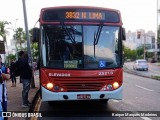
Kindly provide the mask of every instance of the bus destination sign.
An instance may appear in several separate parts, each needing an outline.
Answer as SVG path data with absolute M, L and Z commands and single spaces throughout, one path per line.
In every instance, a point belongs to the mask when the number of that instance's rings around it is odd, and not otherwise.
M 96 20 L 105 20 L 105 13 L 103 12 L 76 12 L 68 11 L 66 12 L 65 13 L 65 19 L 81 19 Z
M 41 19 L 46 22 L 68 21 L 73 21 L 92 22 L 96 21 L 100 22 L 104 22 L 115 23 L 120 22 L 120 18 L 117 12 L 114 11 L 104 10 L 86 9 L 45 9 L 47 10 L 42 10 L 42 17 Z

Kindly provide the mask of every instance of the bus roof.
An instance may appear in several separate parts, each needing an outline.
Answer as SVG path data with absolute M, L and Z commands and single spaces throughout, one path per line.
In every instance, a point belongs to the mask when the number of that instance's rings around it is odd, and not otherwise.
M 41 9 L 41 11 L 50 9 L 54 9 L 65 8 L 80 8 L 93 9 L 105 10 L 114 11 L 120 13 L 120 11 L 116 9 L 108 8 L 103 7 L 91 6 L 56 6 L 54 7 L 46 7 Z

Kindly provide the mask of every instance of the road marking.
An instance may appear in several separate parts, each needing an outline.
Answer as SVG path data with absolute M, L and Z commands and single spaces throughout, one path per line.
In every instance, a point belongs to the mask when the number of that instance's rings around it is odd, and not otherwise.
M 141 117 L 142 119 L 147 120 L 153 120 L 147 117 Z
M 150 91 L 155 91 L 150 89 L 137 85 L 135 86 L 141 88 L 142 88 L 142 89 Z

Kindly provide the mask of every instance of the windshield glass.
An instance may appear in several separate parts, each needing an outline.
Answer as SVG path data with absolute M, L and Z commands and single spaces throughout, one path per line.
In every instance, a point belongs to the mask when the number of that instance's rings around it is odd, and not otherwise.
M 42 33 L 41 50 L 43 65 L 46 67 L 54 68 L 67 69 L 97 69 L 112 68 L 119 67 L 120 65 L 120 59 L 119 54 L 120 56 L 118 41 L 119 27 L 112 26 L 96 25 L 67 25 L 63 24 L 61 25 L 45 25 L 41 27 Z

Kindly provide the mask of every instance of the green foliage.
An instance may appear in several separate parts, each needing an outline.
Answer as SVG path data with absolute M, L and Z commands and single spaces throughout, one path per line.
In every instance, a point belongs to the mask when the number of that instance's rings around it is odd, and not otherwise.
M 23 32 L 23 28 L 20 27 L 16 29 L 16 32 L 13 36 L 17 43 L 18 45 L 19 43 L 19 48 L 18 48 L 16 44 L 16 46 L 18 49 L 22 50 L 23 48 L 22 47 L 22 43 L 24 43 L 26 39 L 26 36 L 24 30 Z
M 5 37 L 8 32 L 5 28 L 6 25 L 9 24 L 7 21 L 0 21 L 0 36 Z
M 154 52 L 147 52 L 146 54 L 147 58 L 153 58 L 154 54 Z
M 124 56 L 125 60 L 129 59 L 134 60 L 137 58 L 137 51 L 136 50 L 132 50 L 129 48 L 124 46 Z
M 38 43 L 32 43 L 32 45 L 31 46 L 33 59 L 37 59 L 38 55 Z
M 123 46 L 124 47 L 123 51 L 124 49 L 124 56 L 125 60 L 129 59 L 132 60 L 139 59 L 143 59 L 144 55 L 144 48 L 143 47 L 139 47 L 135 50 L 131 50 L 130 48 Z M 155 55 L 154 54 L 153 52 L 146 52 L 146 58 L 151 58 Z
M 160 80 L 160 76 L 155 76 L 153 75 L 151 76 L 153 79 Z
M 6 57 L 6 61 L 5 61 L 7 66 L 9 66 L 12 59 L 15 60 L 16 60 L 16 55 L 10 54 L 7 56 Z
M 139 59 L 143 58 L 144 50 L 144 48 L 142 47 L 138 47 L 140 48 L 137 48 L 136 52 L 137 50 L 137 58 Z
M 9 32 L 5 29 L 5 26 L 9 24 L 7 21 L 0 21 L 0 36 L 2 36 L 4 43 L 5 41 L 6 47 L 7 45 L 6 37 Z

